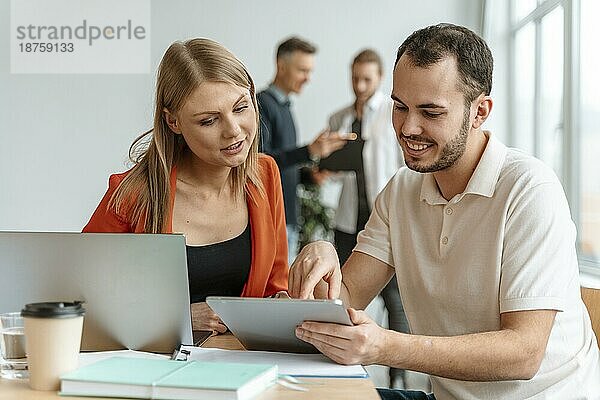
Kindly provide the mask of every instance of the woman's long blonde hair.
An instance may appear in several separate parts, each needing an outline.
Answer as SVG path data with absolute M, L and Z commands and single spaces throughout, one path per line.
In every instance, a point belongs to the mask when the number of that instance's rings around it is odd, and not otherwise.
M 243 64 L 231 52 L 215 41 L 201 38 L 173 43 L 164 54 L 158 70 L 153 128 L 135 139 L 129 150 L 129 156 L 135 165 L 118 187 L 110 199 L 109 206 L 119 215 L 128 214 L 132 225 L 145 218 L 145 233 L 162 233 L 166 228 L 167 215 L 170 211 L 170 177 L 171 171 L 187 147 L 182 135 L 178 135 L 171 131 L 164 118 L 164 109 L 175 115 L 179 111 L 191 93 L 202 83 L 207 81 L 228 83 L 249 89 L 256 116 L 256 133 L 245 162 L 231 171 L 229 179 L 236 199 L 247 194 L 246 184 L 249 179 L 263 196 L 264 190 L 258 173 L 259 114 L 257 104 L 255 86 L 251 77 Z

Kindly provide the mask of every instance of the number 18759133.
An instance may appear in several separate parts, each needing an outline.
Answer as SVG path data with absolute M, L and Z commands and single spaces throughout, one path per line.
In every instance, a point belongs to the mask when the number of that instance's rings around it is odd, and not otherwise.
M 50 42 L 23 42 L 18 44 L 19 51 L 22 53 L 70 53 L 74 51 L 74 44 L 71 42 L 58 42 L 54 43 Z

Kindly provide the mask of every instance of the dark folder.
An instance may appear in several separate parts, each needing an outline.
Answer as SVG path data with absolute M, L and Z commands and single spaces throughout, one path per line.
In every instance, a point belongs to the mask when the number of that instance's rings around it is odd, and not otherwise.
M 349 141 L 343 148 L 334 152 L 326 158 L 321 159 L 319 165 L 319 169 L 333 171 L 356 171 L 362 168 L 361 164 L 362 160 L 362 151 L 364 143 L 361 139 L 353 141 Z

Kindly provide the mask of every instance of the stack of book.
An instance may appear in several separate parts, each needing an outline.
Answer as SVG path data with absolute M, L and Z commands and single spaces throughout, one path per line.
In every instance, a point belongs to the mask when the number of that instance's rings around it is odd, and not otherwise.
M 157 359 L 113 357 L 93 363 L 61 376 L 61 395 L 72 396 L 117 397 L 148 399 L 170 399 L 177 400 L 206 399 L 223 400 L 227 399 L 242 400 L 250 399 L 277 381 L 278 370 L 276 365 L 243 364 L 191 361 L 187 362 Z

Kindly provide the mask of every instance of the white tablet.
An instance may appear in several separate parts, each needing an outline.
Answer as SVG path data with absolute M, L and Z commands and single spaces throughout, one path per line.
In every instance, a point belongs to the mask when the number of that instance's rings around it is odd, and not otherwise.
M 353 325 L 341 300 L 310 300 L 288 299 L 256 298 L 226 297 L 208 296 L 206 302 L 220 318 L 246 349 L 301 353 L 317 353 L 318 351 L 315 347 L 295 337 L 295 328 L 304 321 L 330 322 L 346 325 Z

